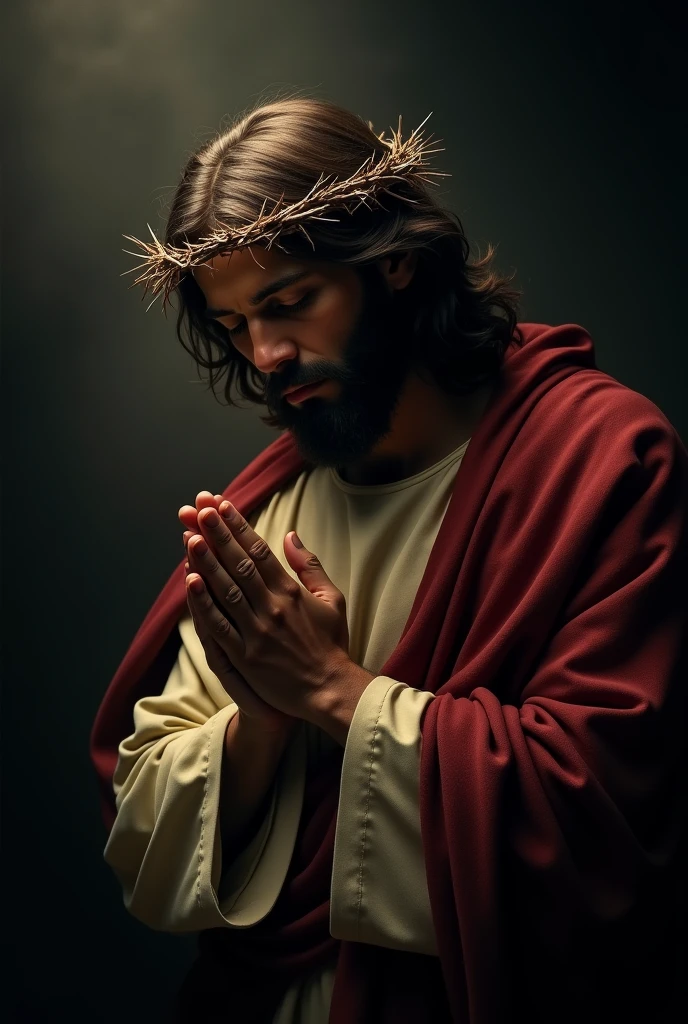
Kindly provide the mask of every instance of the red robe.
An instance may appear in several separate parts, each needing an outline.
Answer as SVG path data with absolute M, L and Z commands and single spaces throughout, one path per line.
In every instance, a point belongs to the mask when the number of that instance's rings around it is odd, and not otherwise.
M 333 940 L 329 933 L 329 894 L 341 753 L 309 780 L 294 857 L 278 903 L 265 920 L 251 930 L 211 929 L 199 934 L 200 955 L 181 990 L 175 1020 L 268 1022 L 287 985 L 300 973 L 316 969 L 339 952 L 329 1024 L 442 1024 L 660 1022 L 680 962 L 685 836 L 685 688 L 688 663 L 688 455 L 674 429 L 654 404 L 596 368 L 591 338 L 577 325 L 520 324 L 523 344 L 513 339 L 494 393 L 458 470 L 455 487 L 400 641 L 379 673 L 436 693 L 422 720 L 420 811 L 428 887 L 440 958 Z M 142 696 L 161 692 L 180 646 L 176 623 L 186 609 L 182 560 L 148 613 L 104 696 L 91 734 L 91 749 L 108 829 L 116 816 L 111 783 L 119 742 L 133 731 L 132 705 Z M 246 515 L 306 467 L 287 431 L 249 464 L 223 492 Z

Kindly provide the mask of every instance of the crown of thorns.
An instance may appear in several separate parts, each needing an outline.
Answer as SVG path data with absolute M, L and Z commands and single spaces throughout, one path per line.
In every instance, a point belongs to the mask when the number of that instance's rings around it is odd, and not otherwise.
M 207 262 L 214 256 L 262 242 L 282 248 L 277 241 L 278 236 L 300 231 L 315 248 L 303 221 L 339 222 L 340 218 L 322 216 L 326 212 L 338 208 L 352 215 L 362 204 L 370 210 L 370 203 L 381 207 L 380 193 L 393 192 L 394 183 L 404 180 L 413 184 L 437 184 L 432 178 L 450 175 L 429 169 L 427 156 L 444 148 L 429 148 L 435 141 L 432 136 L 424 140 L 422 129 L 429 118 L 430 113 L 404 142 L 401 138 L 401 117 L 396 131 L 392 130 L 390 139 L 383 132 L 375 137 L 388 148 L 380 155 L 374 153 L 347 179 L 322 174 L 305 197 L 291 204 L 284 204 L 283 194 L 267 212 L 268 196 L 263 202 L 260 214 L 253 222 L 233 227 L 222 224 L 215 230 L 195 243 L 186 241 L 178 246 L 161 243 L 148 223 L 153 242 L 145 242 L 127 234 L 123 236 L 140 247 L 145 255 L 122 250 L 144 261 L 124 274 L 143 270 L 130 287 L 144 285 L 142 300 L 150 290 L 153 296 L 147 311 L 161 294 L 163 311 L 172 292 L 189 269 Z M 403 200 L 410 203 L 417 201 L 402 195 Z

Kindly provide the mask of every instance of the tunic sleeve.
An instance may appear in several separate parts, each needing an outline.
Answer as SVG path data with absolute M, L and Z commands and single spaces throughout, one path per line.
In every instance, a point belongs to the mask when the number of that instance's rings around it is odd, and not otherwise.
M 221 927 L 250 927 L 266 916 L 278 897 L 288 868 L 300 816 L 305 776 L 305 739 L 298 729 L 285 752 L 273 785 L 271 803 L 253 839 L 222 874 L 222 853 L 219 820 L 220 782 L 226 727 L 238 709 L 209 667 L 190 614 L 177 623 L 182 642 L 178 656 L 161 695 L 141 698 L 134 706 L 134 732 L 120 743 L 113 783 L 118 812 L 103 855 L 120 882 L 127 911 L 153 929 L 178 933 Z
M 358 702 L 348 733 L 343 763 L 332 878 L 330 931 L 335 938 L 378 945 L 394 949 L 436 955 L 437 951 L 428 894 L 419 815 L 419 776 L 422 715 L 434 695 L 385 676 L 377 676 L 371 681 Z

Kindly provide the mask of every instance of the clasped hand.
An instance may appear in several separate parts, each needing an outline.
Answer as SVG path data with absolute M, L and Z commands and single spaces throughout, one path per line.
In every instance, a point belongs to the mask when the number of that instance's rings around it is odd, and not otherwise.
M 177 516 L 188 529 L 184 534 L 188 563 L 186 585 L 188 606 L 210 667 L 246 717 L 260 721 L 261 725 L 279 727 L 286 717 L 316 720 L 323 689 L 351 662 L 348 655 L 349 638 L 344 597 L 328 577 L 315 555 L 294 543 L 294 532 L 286 535 L 283 548 L 288 562 L 304 585 L 291 578 L 267 544 L 228 502 L 201 491 L 196 506 L 183 506 Z

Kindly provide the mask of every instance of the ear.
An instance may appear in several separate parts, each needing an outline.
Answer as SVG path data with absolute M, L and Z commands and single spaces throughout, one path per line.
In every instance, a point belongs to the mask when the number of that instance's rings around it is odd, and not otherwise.
M 408 250 L 393 253 L 377 261 L 378 267 L 391 290 L 399 290 L 405 288 L 411 281 L 417 265 L 417 252 L 413 250 Z

